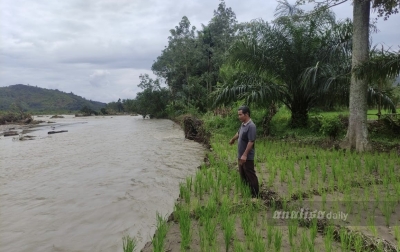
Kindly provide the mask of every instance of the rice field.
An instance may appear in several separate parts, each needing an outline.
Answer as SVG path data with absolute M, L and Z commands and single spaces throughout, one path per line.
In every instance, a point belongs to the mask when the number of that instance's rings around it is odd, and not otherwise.
M 396 153 L 356 153 L 340 150 L 324 150 L 316 146 L 309 146 L 278 141 L 257 140 L 255 165 L 260 185 L 260 199 L 252 200 L 249 188 L 241 182 L 237 169 L 236 147 L 228 144 L 229 138 L 223 135 L 214 135 L 212 139 L 212 150 L 207 155 L 209 161 L 200 168 L 194 176 L 188 178 L 180 184 L 180 197 L 177 202 L 172 216 L 168 220 L 157 215 L 158 229 L 152 241 L 153 248 L 146 248 L 142 251 L 288 251 L 398 251 L 400 247 L 400 156 Z

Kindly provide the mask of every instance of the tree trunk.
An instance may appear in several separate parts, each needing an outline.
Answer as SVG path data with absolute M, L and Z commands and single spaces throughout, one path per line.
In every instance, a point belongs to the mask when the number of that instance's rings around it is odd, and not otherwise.
M 290 126 L 293 128 L 303 128 L 307 126 L 308 122 L 308 107 L 306 104 L 298 103 L 296 103 L 300 105 L 293 105 L 292 103 L 291 113 L 291 117 Z
M 277 107 L 275 103 L 273 101 L 270 106 L 268 111 L 264 117 L 262 125 L 263 129 L 263 136 L 265 137 L 270 135 L 270 123 L 272 119 L 277 112 Z
M 378 112 L 378 120 L 382 119 L 381 118 L 381 110 L 382 94 L 382 80 L 379 80 L 379 97 Z
M 366 79 L 356 79 L 354 73 L 352 73 L 350 88 L 349 111 L 349 125 L 343 147 L 355 149 L 360 152 L 367 150 L 369 147 L 368 140 L 367 117 L 367 94 L 368 84 Z M 352 52 L 352 68 L 368 60 L 369 56 L 369 29 L 370 7 L 370 1 L 362 0 L 353 0 L 353 29 Z
M 291 128 L 303 128 L 307 127 L 308 121 L 308 114 L 309 102 L 305 97 L 304 99 L 305 95 L 304 93 L 296 93 L 298 94 L 294 94 L 292 99 L 290 103 L 290 108 L 289 108 L 291 113 L 290 124 L 289 124 Z

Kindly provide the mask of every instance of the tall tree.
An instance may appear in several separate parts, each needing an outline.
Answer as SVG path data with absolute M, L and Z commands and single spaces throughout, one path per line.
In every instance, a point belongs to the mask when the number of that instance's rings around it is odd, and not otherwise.
M 195 63 L 194 50 L 196 46 L 195 41 L 195 31 L 196 29 L 193 25 L 192 28 L 188 18 L 184 16 L 177 27 L 170 30 L 170 35 L 168 38 L 168 45 L 162 52 L 162 53 L 153 64 L 152 67 L 153 72 L 158 76 L 165 79 L 171 91 L 172 97 L 176 98 L 178 96 L 183 92 L 185 86 L 189 86 L 189 77 Z
M 214 10 L 214 15 L 207 27 L 204 27 L 204 33 L 207 48 L 208 64 L 208 69 L 207 73 L 208 77 L 207 84 L 207 88 L 210 93 L 216 84 L 218 80 L 219 73 L 219 69 L 225 61 L 227 54 L 228 49 L 234 40 L 236 29 L 237 31 L 237 22 L 236 15 L 230 7 L 226 7 L 225 1 L 221 0 L 218 6 L 217 10 Z
M 158 118 L 166 117 L 167 115 L 166 110 L 169 99 L 169 91 L 165 88 L 161 87 L 158 79 L 154 80 L 149 77 L 146 73 L 145 75 L 140 75 L 140 84 L 137 86 L 144 90 L 138 93 L 137 94 L 133 105 L 137 113 L 142 115 L 144 117 L 149 114 L 151 116 Z
M 371 3 L 373 8 L 377 10 L 379 16 L 387 19 L 391 14 L 398 13 L 398 9 L 400 6 L 400 0 L 353 0 L 353 43 L 352 47 L 353 51 L 352 60 L 352 68 L 353 70 L 359 65 L 369 61 L 369 33 L 370 15 Z M 356 73 L 352 71 L 350 90 L 349 117 L 349 126 L 343 146 L 349 148 L 354 148 L 358 151 L 361 152 L 369 149 L 367 125 L 367 97 L 368 83 L 366 78 L 357 78 Z M 331 7 L 349 1 L 347 0 L 326 0 L 324 1 L 318 1 L 315 12 L 317 12 L 322 9 L 326 9 Z M 307 0 L 297 0 L 301 3 L 305 3 Z M 316 2 L 315 0 L 308 0 L 308 2 Z
M 219 2 L 218 9 L 214 11 L 214 15 L 206 27 L 204 24 L 201 31 L 196 32 L 195 27 L 191 27 L 187 17 L 183 17 L 178 26 L 171 30 L 168 39 L 168 45 L 157 59 L 152 66 L 153 72 L 159 77 L 165 79 L 173 97 L 172 100 L 173 106 L 180 107 L 183 105 L 187 107 L 193 107 L 197 109 L 201 112 L 205 112 L 210 105 L 208 99 L 208 95 L 216 85 L 219 79 L 219 69 L 225 60 L 227 50 L 234 39 L 236 26 L 236 16 L 232 9 L 227 7 L 224 1 Z
M 349 111 L 349 124 L 344 146 L 348 148 L 354 148 L 358 151 L 364 151 L 369 148 L 368 144 L 367 109 L 368 111 L 367 100 L 368 82 L 365 78 L 359 79 L 356 78 L 355 74 L 352 74 L 350 88 Z M 369 57 L 369 30 L 370 8 L 370 2 L 365 0 L 354 0 L 353 5 L 353 25 L 352 60 L 352 70 L 358 65 L 368 61 Z

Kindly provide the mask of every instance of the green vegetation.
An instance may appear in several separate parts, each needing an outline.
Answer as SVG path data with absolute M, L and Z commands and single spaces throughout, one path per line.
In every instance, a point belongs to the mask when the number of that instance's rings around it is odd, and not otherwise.
M 256 168 L 261 188 L 261 200 L 252 201 L 248 187 L 241 182 L 237 169 L 236 148 L 227 144 L 238 124 L 235 117 L 228 117 L 219 122 L 229 121 L 232 127 L 227 124 L 216 129 L 211 140 L 212 151 L 208 154 L 209 166 L 203 165 L 192 178 L 187 178 L 185 183 L 180 183 L 180 197 L 173 214 L 175 222 L 169 222 L 170 230 L 180 229 L 180 234 L 167 232 L 168 241 L 165 246 L 175 251 L 299 251 L 395 251 L 398 247 L 400 224 L 395 218 L 399 215 L 400 189 L 399 165 L 400 159 L 395 150 L 384 153 L 360 153 L 331 149 L 323 149 L 318 146 L 306 144 L 302 142 L 289 142 L 268 138 L 258 138 L 256 147 Z M 276 211 L 283 212 L 301 211 L 301 208 L 325 212 L 322 218 L 276 218 Z M 346 220 L 330 218 L 327 214 L 341 212 L 347 214 Z M 209 115 L 205 124 L 210 127 L 220 117 Z M 287 113 L 287 124 L 290 119 L 290 112 Z M 385 243 L 380 239 L 385 236 Z
M 129 236 L 124 236 L 123 239 L 123 251 L 126 252 L 133 252 L 137 246 L 137 241 L 133 238 L 132 238 Z
M 398 88 L 394 84 L 400 70 L 400 53 L 375 47 L 369 48 L 370 60 L 356 66 L 352 64 L 354 40 L 353 31 L 353 23 L 350 19 L 336 20 L 333 13 L 322 3 L 312 13 L 306 13 L 301 7 L 302 1 L 292 5 L 285 1 L 278 1 L 275 20 L 267 22 L 260 19 L 245 23 L 237 23 L 235 12 L 221 1 L 211 20 L 199 29 L 191 25 L 188 17 L 184 16 L 177 26 L 171 30 L 167 45 L 153 64 L 152 69 L 157 78 L 154 80 L 145 75 L 140 76 L 142 90 L 136 98 L 121 101 L 125 111 L 151 115 L 158 117 L 175 118 L 184 114 L 201 115 L 235 107 L 238 103 L 250 105 L 263 111 L 260 124 L 263 129 L 263 135 L 269 135 L 272 129 L 270 125 L 278 108 L 285 106 L 290 113 L 290 130 L 297 128 L 301 130 L 314 123 L 322 125 L 315 128 L 331 138 L 346 140 L 348 147 L 362 151 L 368 149 L 367 109 L 378 109 L 377 115 L 381 115 L 385 110 L 395 114 L 399 99 Z M 312 114 L 316 111 L 327 112 L 336 110 L 342 107 L 344 117 L 339 120 L 325 117 L 315 119 Z M 390 15 L 391 6 L 378 2 L 373 8 L 380 10 L 386 15 Z M 361 79 L 353 87 L 360 87 L 360 92 L 350 91 L 352 73 L 355 80 Z M 345 120 L 349 120 L 344 130 L 349 137 L 341 138 L 340 124 Z M 357 96 L 365 91 L 365 96 Z M 349 110 L 350 106 L 357 108 Z M 368 118 L 375 118 L 371 114 Z
M 212 151 L 207 154 L 207 161 L 195 175 L 180 184 L 180 197 L 173 214 L 173 222 L 163 224 L 152 243 L 155 250 L 164 246 L 173 251 L 346 251 L 394 251 L 398 248 L 400 229 L 397 220 L 400 199 L 399 152 L 400 119 L 396 113 L 400 98 L 399 88 L 394 82 L 400 71 L 400 53 L 368 46 L 370 26 L 364 17 L 369 13 L 369 2 L 355 1 L 354 7 L 357 14 L 354 19 L 336 20 L 329 7 L 322 2 L 309 14 L 298 5 L 307 2 L 302 0 L 293 5 L 284 0 L 278 2 L 275 19 L 269 22 L 257 20 L 246 23 L 238 23 L 234 12 L 221 1 L 211 20 L 199 29 L 190 25 L 188 17 L 184 16 L 177 26 L 171 30 L 167 45 L 152 67 L 156 80 L 140 75 L 142 92 L 134 99 L 121 101 L 126 111 L 151 114 L 158 112 L 157 117 L 166 117 L 177 120 L 193 115 L 203 121 L 191 120 L 192 125 L 183 124 L 184 128 L 202 136 L 212 135 L 210 142 Z M 261 186 L 261 200 L 252 202 L 248 187 L 242 184 L 236 168 L 236 149 L 227 144 L 240 125 L 237 119 L 237 108 L 242 104 L 251 105 L 251 117 L 257 126 L 256 167 Z M 273 218 L 274 214 L 312 208 L 325 212 L 349 214 L 347 220 L 324 218 Z M 374 1 L 373 7 L 386 17 L 392 14 L 397 2 Z M 339 146 L 346 141 L 350 147 L 343 149 Z M 373 147 L 371 152 L 364 152 L 370 143 Z M 170 226 L 174 233 L 165 230 Z M 340 1 L 325 1 L 334 4 Z M 364 35 L 361 40 L 360 30 Z
M 26 113 L 10 113 L 12 112 L 5 113 L 1 113 L 0 111 L 0 125 L 8 123 L 22 123 L 27 124 L 33 122 L 33 119 L 31 115 Z
M 107 104 L 105 103 L 90 101 L 83 98 L 72 93 L 67 93 L 57 90 L 52 90 L 20 84 L 4 87 L 0 87 L 0 111 L 16 111 L 14 107 L 18 107 L 18 110 L 34 114 L 57 113 L 69 113 L 78 111 L 85 106 L 93 110 L 98 111 Z
M 157 228 L 156 232 L 152 240 L 153 250 L 155 252 L 164 252 L 165 244 L 165 238 L 168 231 L 168 225 L 165 219 L 158 213 L 157 214 L 157 224 L 156 228 Z

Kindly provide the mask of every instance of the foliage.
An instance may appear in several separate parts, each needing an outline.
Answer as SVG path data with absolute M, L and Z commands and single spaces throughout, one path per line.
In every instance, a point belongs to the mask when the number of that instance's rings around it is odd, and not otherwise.
M 400 105 L 400 84 L 396 84 L 398 85 L 396 86 L 392 89 L 392 93 L 393 97 L 392 100 L 394 104 L 396 107 L 397 109 Z
M 0 114 L 0 125 L 6 124 L 9 123 L 18 123 L 22 122 L 25 123 L 29 123 L 33 121 L 33 119 L 31 115 L 27 113 L 20 113 L 6 112 L 8 113 Z
M 133 252 L 137 246 L 137 240 L 134 238 L 132 238 L 128 235 L 123 237 L 123 251 L 126 252 Z
M 368 90 L 368 103 L 371 108 L 371 104 L 380 107 L 380 106 L 384 109 L 393 113 L 396 113 L 396 106 L 394 102 L 390 96 L 392 96 L 391 92 L 392 88 L 387 89 L 385 90 L 378 87 L 378 88 L 373 87 L 369 87 Z
M 384 17 L 384 21 L 388 19 L 390 15 L 399 13 L 398 12 L 400 7 L 400 1 L 398 0 L 373 0 L 372 8 L 376 9 L 376 10 L 378 13 L 378 17 Z
M 378 13 L 378 17 L 384 17 L 384 21 L 388 19 L 390 15 L 397 14 L 399 11 L 400 5 L 400 1 L 398 0 L 371 0 L 373 10 L 374 8 L 377 13 Z M 349 0 L 325 0 L 321 1 L 311 0 L 296 0 L 297 4 L 304 4 L 307 2 L 311 3 L 312 2 L 316 3 L 314 9 L 314 13 L 318 12 L 321 10 L 325 10 L 348 1 Z
M 312 116 L 310 117 L 309 124 L 309 128 L 311 132 L 318 133 L 320 132 L 322 125 L 322 121 L 324 117 L 322 115 L 318 114 L 319 115 Z
M 224 1 L 221 1 L 213 17 L 210 21 L 207 26 L 203 25 L 202 30 L 196 31 L 196 27 L 192 26 L 188 18 L 184 16 L 178 26 L 170 30 L 170 35 L 168 38 L 168 45 L 157 59 L 152 66 L 152 70 L 158 77 L 164 79 L 171 93 L 170 112 L 175 106 L 179 110 L 183 111 L 182 107 L 189 108 L 197 108 L 199 112 L 205 112 L 212 106 L 208 96 L 215 87 L 219 79 L 219 72 L 220 66 L 224 63 L 227 51 L 235 37 L 236 27 L 237 22 L 235 14 L 231 8 L 227 8 Z
M 144 90 L 138 93 L 132 105 L 135 109 L 135 112 L 142 115 L 144 117 L 147 115 L 158 118 L 166 117 L 167 115 L 166 111 L 170 93 L 166 88 L 161 87 L 158 79 L 154 80 L 149 77 L 146 73 L 145 75 L 140 75 L 141 82 L 138 86 Z
M 118 113 L 125 112 L 125 108 L 124 103 L 126 100 L 122 100 L 122 103 L 120 97 L 117 102 L 111 102 L 107 104 L 105 110 L 107 114 L 114 114 Z
M 340 117 L 321 117 L 321 124 L 320 131 L 323 135 L 328 136 L 332 139 L 336 139 L 339 135 L 344 133 L 346 129 L 344 125 L 343 121 L 348 121 L 348 118 L 342 121 Z
M 396 118 L 392 116 L 387 115 L 383 117 L 383 121 L 388 129 L 389 129 L 394 133 L 398 135 L 400 135 L 400 118 Z
M 80 109 L 80 113 L 81 111 L 85 116 L 89 116 L 93 114 L 96 115 L 98 115 L 98 112 L 95 111 L 87 106 L 84 106 L 84 107 Z
M 369 88 L 368 104 L 382 105 L 384 109 L 393 111 L 391 112 L 396 114 L 396 103 L 397 105 L 396 95 L 391 92 L 395 89 L 393 87 L 394 79 L 400 75 L 400 51 L 396 52 L 389 50 L 383 50 L 385 49 L 377 50 L 375 46 L 371 52 L 370 60 L 354 68 L 354 72 L 357 78 L 368 80 L 371 84 Z
M 346 139 L 345 144 L 350 148 L 354 148 L 358 151 L 363 151 L 369 148 L 368 139 L 368 132 L 366 131 L 367 121 L 366 122 L 367 102 L 365 98 L 367 91 L 367 82 L 371 77 L 358 77 L 355 69 L 361 64 L 366 64 L 369 60 L 368 50 L 369 42 L 370 12 L 370 3 L 372 3 L 372 8 L 378 12 L 378 18 L 383 16 L 386 21 L 390 15 L 397 13 L 400 6 L 400 0 L 357 0 L 353 2 L 353 21 L 355 22 L 353 30 L 355 34 L 352 44 L 353 49 L 355 53 L 352 56 L 351 89 L 349 93 L 350 122 L 350 126 L 346 135 Z M 315 2 L 315 10 L 306 16 L 317 14 L 341 3 L 347 2 L 349 0 L 326 0 L 322 1 L 310 0 L 297 0 L 297 3 L 303 4 L 306 2 Z M 384 67 L 373 71 L 372 75 L 378 75 L 386 77 L 388 73 Z M 388 72 L 398 72 L 399 67 L 395 60 L 396 67 Z
M 368 61 L 356 67 L 354 70 L 358 78 L 368 78 L 374 81 L 380 80 L 388 78 L 395 78 L 399 76 L 400 72 L 400 50 L 397 52 L 390 50 L 383 50 L 385 49 L 377 50 L 375 46 L 373 53 Z
M 104 115 L 107 115 L 108 113 L 106 109 L 105 108 L 101 108 L 100 112 Z
M 255 103 L 259 105 L 279 101 L 286 105 L 291 112 L 291 127 L 303 127 L 307 125 L 308 111 L 317 104 L 320 99 L 340 88 L 343 82 L 340 76 L 348 70 L 348 65 L 339 62 L 347 62 L 343 59 L 348 57 L 348 42 L 351 37 L 351 30 L 349 30 L 350 21 L 336 22 L 332 13 L 328 11 L 322 12 L 312 18 L 300 19 L 295 16 L 297 6 L 291 6 L 281 0 L 276 11 L 280 16 L 270 24 L 261 20 L 252 21 L 245 26 L 240 36 L 230 49 L 230 63 L 235 69 L 230 71 L 234 73 L 228 77 L 216 92 L 216 104 L 225 103 L 241 99 L 245 99 L 249 102 Z M 330 82 L 323 82 L 323 78 L 330 78 Z M 339 84 L 334 88 L 335 83 Z
M 214 115 L 210 112 L 208 112 L 202 116 L 202 120 L 204 121 L 204 126 L 208 132 L 214 132 L 223 130 L 226 134 L 232 134 L 237 131 L 240 125 L 240 123 L 238 119 L 237 118 L 237 114 L 236 110 L 234 115 L 232 111 L 226 118 L 222 118 L 224 117 L 218 115 Z

